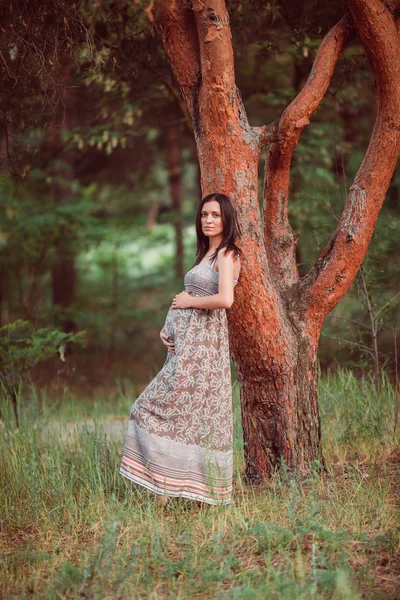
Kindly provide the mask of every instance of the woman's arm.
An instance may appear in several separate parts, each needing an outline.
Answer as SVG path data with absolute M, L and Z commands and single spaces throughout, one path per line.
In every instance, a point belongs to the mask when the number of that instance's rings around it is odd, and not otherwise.
M 192 296 L 186 292 L 176 295 L 176 302 L 173 308 L 190 308 L 209 309 L 230 308 L 234 300 L 234 287 L 235 259 L 232 251 L 224 255 L 225 249 L 221 249 L 218 254 L 217 261 L 219 276 L 219 284 L 218 293 L 213 295 L 203 297 L 197 296 Z

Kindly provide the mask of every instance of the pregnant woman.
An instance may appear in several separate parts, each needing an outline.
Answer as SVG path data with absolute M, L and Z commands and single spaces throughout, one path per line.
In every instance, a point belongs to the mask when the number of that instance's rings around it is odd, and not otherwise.
M 239 277 L 241 252 L 236 243 L 239 233 L 234 208 L 229 198 L 223 194 L 214 193 L 201 200 L 196 219 L 197 251 L 195 266 L 186 273 L 184 280 L 185 291 L 175 295 L 160 336 L 169 353 L 161 370 L 133 404 L 130 415 L 120 472 L 124 477 L 160 495 L 161 502 L 169 496 L 177 496 L 213 504 L 227 504 L 231 501 L 233 454 L 232 394 L 226 309 L 233 305 L 234 289 Z

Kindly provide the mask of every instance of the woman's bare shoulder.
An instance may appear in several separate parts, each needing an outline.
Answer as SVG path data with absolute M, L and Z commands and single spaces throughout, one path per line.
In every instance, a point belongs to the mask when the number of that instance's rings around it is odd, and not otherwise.
M 239 260 L 239 255 L 236 251 L 232 249 L 227 251 L 225 247 L 222 247 L 218 252 L 218 259 L 223 258 L 234 261 Z

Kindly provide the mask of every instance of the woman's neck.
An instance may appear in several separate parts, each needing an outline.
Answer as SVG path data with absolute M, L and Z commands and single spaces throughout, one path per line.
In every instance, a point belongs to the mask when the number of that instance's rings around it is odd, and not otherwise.
M 221 237 L 217 237 L 211 241 L 209 239 L 209 251 L 215 251 L 218 247 L 220 244 L 222 240 L 222 235 Z

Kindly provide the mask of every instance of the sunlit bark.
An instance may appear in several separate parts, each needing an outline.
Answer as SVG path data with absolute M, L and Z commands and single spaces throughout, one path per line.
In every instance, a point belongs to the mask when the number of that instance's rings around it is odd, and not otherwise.
M 303 89 L 284 112 L 279 122 L 257 128 L 250 126 L 235 82 L 231 33 L 226 5 L 223 0 L 193 0 L 191 9 L 182 0 L 167 0 L 154 3 L 154 25 L 162 40 L 193 121 L 200 168 L 203 195 L 216 191 L 228 193 L 235 203 L 242 231 L 243 267 L 234 305 L 229 311 L 230 345 L 241 390 L 247 478 L 252 481 L 264 481 L 283 458 L 290 467 L 306 470 L 315 459 L 322 462 L 320 424 L 317 397 L 317 347 L 323 320 L 344 294 L 353 280 L 364 258 L 373 229 L 394 169 L 399 148 L 399 97 L 400 47 L 394 17 L 380 0 L 348 0 L 349 16 L 344 17 L 325 37 L 316 56 L 310 75 Z M 375 76 L 377 95 L 377 117 L 369 148 L 355 180 L 338 226 L 327 246 L 309 273 L 299 279 L 295 257 L 297 236 L 288 223 L 289 177 L 292 154 L 301 133 L 326 93 L 337 61 L 355 29 L 365 47 Z M 261 149 L 270 144 L 266 162 L 263 220 L 259 210 L 257 166 Z M 391 11 L 397 10 L 397 2 L 392 0 Z

